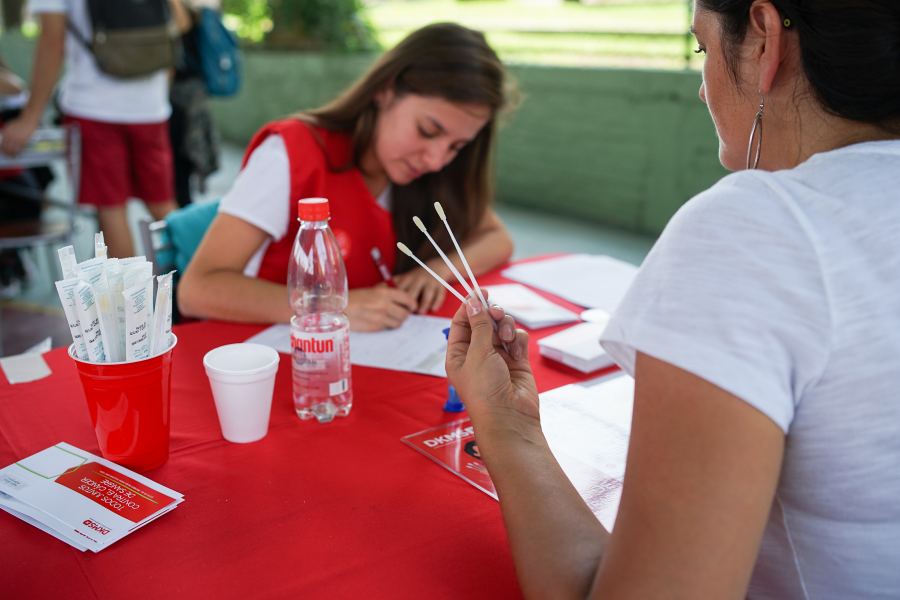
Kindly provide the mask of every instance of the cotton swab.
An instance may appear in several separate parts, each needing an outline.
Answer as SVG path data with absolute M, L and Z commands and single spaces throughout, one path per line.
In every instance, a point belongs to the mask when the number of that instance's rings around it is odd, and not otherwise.
M 438 249 L 445 262 L 463 284 L 470 295 L 474 289 L 485 310 L 489 310 L 489 306 L 461 249 L 447 221 L 446 216 L 439 202 L 435 202 L 434 206 L 440 218 L 444 223 L 456 250 L 471 281 L 471 288 L 465 283 L 465 279 L 460 276 L 458 272 L 452 265 L 449 259 Z M 501 340 L 501 344 L 508 354 L 510 353 L 507 343 Z M 495 320 L 491 318 L 494 330 L 498 332 L 498 326 Z M 437 249 L 437 246 L 432 239 L 432 243 Z M 430 234 L 427 238 L 431 239 Z
M 488 309 L 488 305 L 478 285 L 474 275 L 448 223 L 444 212 L 439 202 L 435 202 L 434 206 L 440 218 L 443 222 L 448 232 L 456 250 L 468 275 L 475 292 L 482 303 L 485 309 Z M 447 260 L 445 256 L 445 261 Z M 495 327 L 496 330 L 496 322 Z
M 417 227 L 423 232 L 442 258 L 453 274 L 463 286 L 468 294 L 473 296 L 476 294 L 469 285 L 466 280 L 459 272 L 435 241 L 430 235 L 419 217 L 415 216 L 414 215 L 413 220 Z
M 397 246 L 403 253 L 412 258 L 423 268 L 444 286 L 449 291 L 455 295 L 463 304 L 467 300 L 458 292 L 431 269 L 427 266 L 419 259 L 402 243 L 398 242 Z

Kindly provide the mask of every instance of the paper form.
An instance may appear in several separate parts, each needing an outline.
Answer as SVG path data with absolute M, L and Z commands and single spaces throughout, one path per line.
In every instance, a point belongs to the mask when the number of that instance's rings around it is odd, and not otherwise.
M 375 332 L 350 331 L 350 345 L 351 363 L 357 365 L 446 377 L 446 373 L 444 365 L 447 345 L 443 330 L 450 327 L 451 319 L 430 316 L 410 315 L 398 329 Z M 250 338 L 246 342 L 266 345 L 281 353 L 290 354 L 290 325 L 279 323 Z
M 624 374 L 619 374 L 590 387 L 580 384 L 568 385 L 540 394 L 540 412 L 542 429 L 552 451 L 568 477 L 607 530 L 612 530 L 621 496 L 631 424 L 634 388 L 634 379 Z
M 612 313 L 618 305 L 637 273 L 638 267 L 611 257 L 599 255 L 576 254 L 557 258 L 515 265 L 503 271 L 502 276 L 553 294 L 580 306 L 588 308 L 600 308 Z

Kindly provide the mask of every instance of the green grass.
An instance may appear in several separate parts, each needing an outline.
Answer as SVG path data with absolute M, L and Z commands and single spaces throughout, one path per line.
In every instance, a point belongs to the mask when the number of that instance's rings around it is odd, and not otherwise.
M 686 36 L 689 24 L 687 3 L 682 1 L 603 4 L 590 6 L 570 1 L 555 6 L 541 5 L 524 0 L 430 0 L 402 1 L 395 0 L 368 6 L 367 15 L 375 27 L 378 40 L 386 48 L 390 48 L 411 31 L 429 23 L 444 21 L 454 21 L 485 32 L 489 41 L 506 63 L 578 66 L 600 66 L 678 69 L 686 68 L 685 53 L 695 45 L 692 37 L 688 43 Z M 691 68 L 699 68 L 703 61 L 691 53 Z

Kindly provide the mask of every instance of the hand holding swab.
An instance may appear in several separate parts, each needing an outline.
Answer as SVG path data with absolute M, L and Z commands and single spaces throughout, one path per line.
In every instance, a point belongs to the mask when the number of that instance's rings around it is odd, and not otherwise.
M 398 242 L 397 246 L 403 253 L 412 258 L 423 268 L 444 286 L 449 291 L 457 297 L 462 303 L 466 303 L 466 299 L 444 280 L 420 260 L 402 243 Z
M 423 232 L 439 254 L 453 274 L 466 290 L 467 294 L 474 296 L 475 293 L 466 280 L 459 272 L 428 232 L 420 218 L 414 215 L 413 220 L 417 227 Z
M 467 273 L 471 281 L 471 285 L 482 304 L 485 310 L 489 311 L 490 309 L 473 273 L 448 223 L 444 212 L 439 202 L 435 202 L 434 206 L 440 218 L 444 223 L 456 250 Z M 446 257 L 441 251 L 441 255 L 466 288 L 471 295 L 472 289 L 465 285 L 465 281 L 452 266 Z M 501 340 L 501 344 L 509 355 L 509 349 L 507 343 Z M 498 324 L 491 318 L 495 332 L 498 331 Z

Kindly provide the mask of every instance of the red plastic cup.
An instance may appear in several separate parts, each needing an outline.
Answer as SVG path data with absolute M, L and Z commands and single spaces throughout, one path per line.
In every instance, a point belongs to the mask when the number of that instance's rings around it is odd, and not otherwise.
M 168 460 L 170 429 L 171 362 L 177 339 L 172 333 L 172 344 L 165 353 L 148 359 L 134 362 L 102 363 L 89 363 L 74 357 L 74 344 L 69 347 L 69 355 L 75 361 L 81 380 L 95 434 L 103 457 L 136 472 L 145 472 L 160 466 Z

